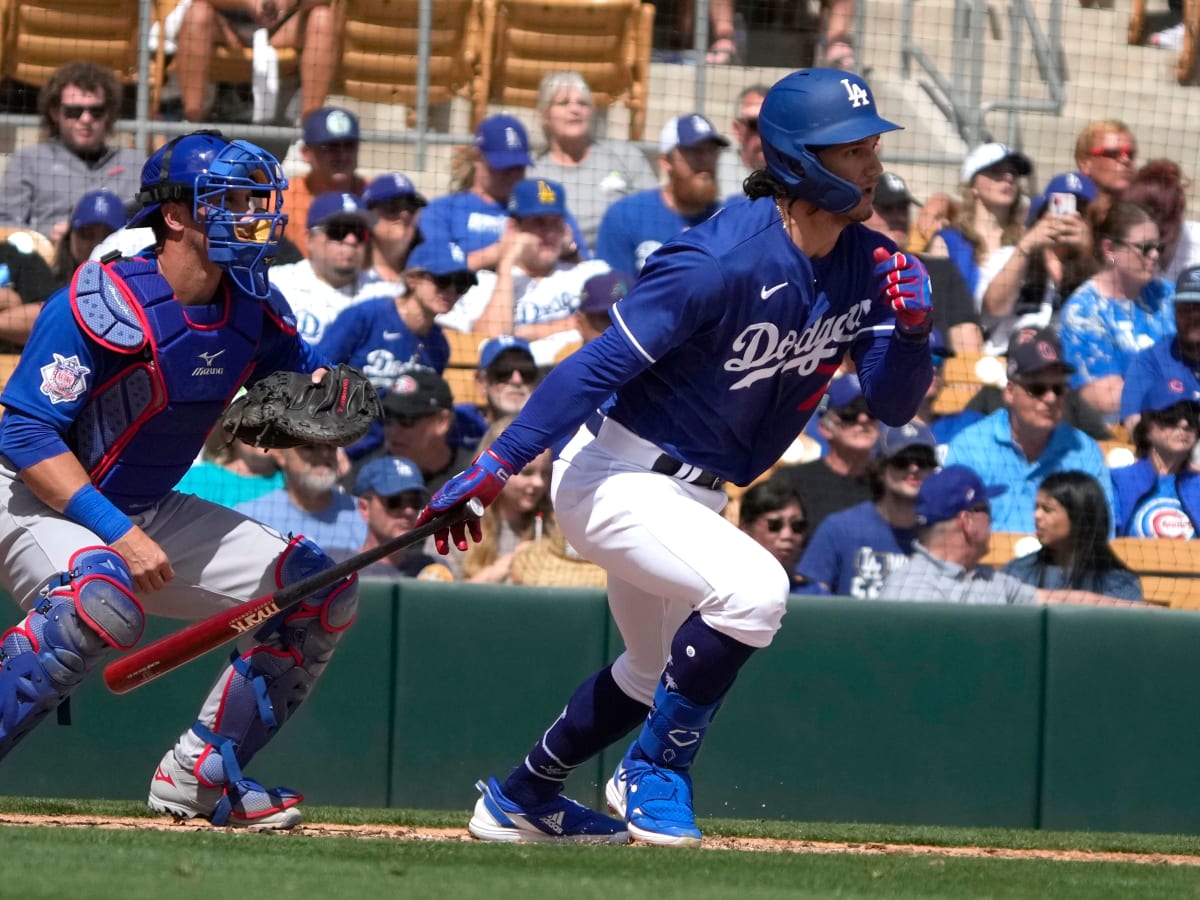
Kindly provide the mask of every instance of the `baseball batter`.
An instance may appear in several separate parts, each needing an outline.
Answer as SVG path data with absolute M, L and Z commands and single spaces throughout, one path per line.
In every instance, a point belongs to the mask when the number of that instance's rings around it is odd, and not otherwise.
M 66 288 L 49 298 L 0 401 L 7 408 L 0 422 L 0 581 L 28 614 L 0 637 L 0 757 L 67 698 L 80 681 L 115 651 L 131 648 L 141 636 L 145 610 L 177 619 L 201 619 L 333 565 L 319 548 L 303 538 L 290 539 L 230 510 L 173 489 L 201 448 L 206 435 L 238 388 L 278 369 L 313 372 L 324 363 L 297 335 L 292 310 L 265 277 L 287 219 L 281 212 L 285 179 L 275 158 L 251 143 L 225 140 L 214 132 L 194 132 L 171 141 L 145 161 L 134 223 L 152 226 L 156 248 L 144 258 L 84 263 Z M 285 788 L 269 789 L 245 777 L 241 769 L 287 720 L 314 685 L 356 609 L 356 581 L 343 580 L 246 636 L 190 726 L 163 757 L 151 783 L 149 803 L 156 810 L 224 825 L 287 828 L 299 822 L 301 795 Z
M 607 568 L 609 605 L 626 647 L 619 657 L 576 688 L 563 711 L 506 780 L 484 781 L 468 829 L 484 840 L 644 842 L 698 846 L 689 770 L 706 731 L 746 659 L 771 642 L 785 611 L 790 579 L 766 549 L 721 516 L 725 479 L 744 486 L 772 465 L 801 431 L 846 352 L 851 353 L 873 415 L 895 426 L 911 419 L 933 375 L 927 340 L 933 308 L 923 265 L 862 224 L 871 214 L 880 135 L 900 127 L 880 117 L 871 91 L 857 74 L 814 68 L 793 73 L 776 84 L 764 100 L 759 120 L 766 165 L 746 182 L 750 202 L 731 205 L 652 254 L 635 288 L 611 309 L 613 326 L 553 370 L 500 439 L 432 497 L 421 522 L 472 497 L 493 501 L 509 476 L 577 427 L 554 466 L 552 493 L 561 530 L 581 554 Z M 573 769 L 639 724 L 643 725 L 605 790 L 618 821 L 563 797 L 563 784 Z M 440 550 L 479 540 L 476 522 L 437 535 Z

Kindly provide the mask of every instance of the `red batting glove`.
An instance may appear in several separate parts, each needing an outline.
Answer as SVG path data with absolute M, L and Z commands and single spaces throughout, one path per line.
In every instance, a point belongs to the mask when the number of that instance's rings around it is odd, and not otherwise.
M 880 297 L 887 302 L 893 311 L 897 320 L 896 331 L 904 338 L 914 340 L 924 340 L 932 329 L 933 319 L 932 292 L 928 274 L 923 264 L 916 256 L 899 252 L 889 255 L 885 247 L 877 247 L 874 252 L 874 260 L 877 264 L 874 273 L 878 281 Z
M 418 527 L 438 515 L 464 503 L 472 497 L 478 498 L 485 507 L 489 506 L 502 491 L 512 471 L 512 466 L 487 449 L 478 456 L 470 467 L 452 478 L 436 491 L 416 521 Z M 467 522 L 460 522 L 434 534 L 436 551 L 442 555 L 448 554 L 450 539 L 461 552 L 468 549 L 467 532 L 475 543 L 481 542 L 482 534 L 480 520 L 474 519 Z

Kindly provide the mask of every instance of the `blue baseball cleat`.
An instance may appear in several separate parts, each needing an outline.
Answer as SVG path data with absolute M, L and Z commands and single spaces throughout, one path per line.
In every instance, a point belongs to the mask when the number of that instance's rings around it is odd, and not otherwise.
M 637 840 L 664 846 L 699 847 L 703 835 L 696 824 L 692 804 L 691 778 L 687 772 L 656 765 L 644 759 L 634 758 L 627 752 L 606 788 L 606 799 L 611 809 L 625 818 L 630 834 Z
M 477 782 L 476 787 L 481 794 L 468 825 L 469 833 L 480 840 L 506 842 L 599 843 L 623 844 L 629 842 L 630 834 L 622 822 L 591 810 L 562 795 L 537 808 L 523 808 L 504 795 L 496 778 L 489 778 L 487 782 Z

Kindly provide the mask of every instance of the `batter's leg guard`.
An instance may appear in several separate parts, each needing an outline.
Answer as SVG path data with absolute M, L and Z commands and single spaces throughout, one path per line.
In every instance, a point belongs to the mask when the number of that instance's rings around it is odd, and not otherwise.
M 91 547 L 78 550 L 71 558 L 68 571 L 57 576 L 24 620 L 0 636 L 0 758 L 66 699 L 83 678 L 115 650 L 126 650 L 138 642 L 144 626 L 144 613 L 133 593 L 133 584 L 129 568 L 121 556 L 108 547 Z
M 689 768 L 721 701 L 699 706 L 661 683 L 656 690 L 653 707 L 639 736 L 632 744 L 606 787 L 606 798 L 611 808 L 623 816 L 633 837 L 650 843 L 672 846 L 700 846 L 702 835 L 695 822 Z
M 352 623 L 357 607 L 357 579 L 352 575 L 270 620 L 254 635 L 260 644 L 232 655 L 230 668 L 217 680 L 195 724 L 164 757 L 152 781 L 148 803 L 153 809 L 180 817 L 202 817 L 218 825 L 264 828 L 289 828 L 301 821 L 298 806 L 304 796 L 287 788 L 267 789 L 243 775 L 242 769 L 298 709 L 327 665 L 341 635 Z M 332 560 L 312 542 L 298 537 L 282 553 L 275 573 L 280 588 L 332 566 Z

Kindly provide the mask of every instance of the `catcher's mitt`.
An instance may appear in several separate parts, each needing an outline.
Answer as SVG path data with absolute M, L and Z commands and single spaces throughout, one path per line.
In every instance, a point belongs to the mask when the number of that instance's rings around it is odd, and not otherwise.
M 310 373 L 276 372 L 261 379 L 233 401 L 223 413 L 220 424 L 230 443 L 235 437 L 253 446 L 267 448 L 287 448 L 305 444 L 349 445 L 364 437 L 374 421 L 382 417 L 382 408 L 376 391 L 367 378 L 355 368 L 343 364 L 327 371 L 321 382 L 314 385 Z

